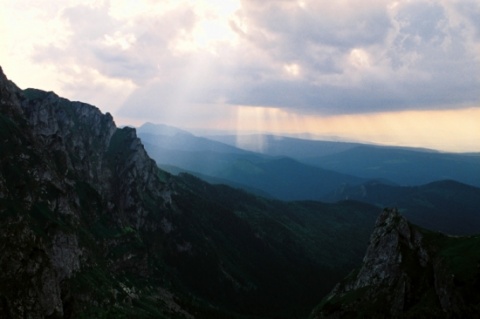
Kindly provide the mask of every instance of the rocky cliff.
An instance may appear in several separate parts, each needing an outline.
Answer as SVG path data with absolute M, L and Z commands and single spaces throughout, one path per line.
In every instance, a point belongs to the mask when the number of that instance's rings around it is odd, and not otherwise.
M 2 270 L 0 313 L 13 318 L 68 317 L 79 310 L 68 303 L 72 296 L 72 286 L 69 281 L 83 268 L 95 267 L 99 256 L 123 245 L 131 239 L 122 238 L 121 231 L 127 229 L 134 232 L 144 227 L 145 216 L 150 212 L 143 201 L 137 198 L 148 196 L 154 199 L 155 211 L 160 215 L 170 196 L 165 181 L 166 176 L 161 176 L 154 163 L 147 155 L 133 129 L 117 129 L 110 114 L 104 115 L 95 107 L 83 103 L 66 101 L 53 93 L 30 89 L 21 91 L 1 73 L 0 78 L 1 101 L 0 130 L 1 147 L 0 196 L 0 212 L 2 216 L 0 249 L 3 253 L 0 259 Z M 94 227 L 100 221 L 121 235 L 100 240 L 82 232 L 86 228 Z M 142 263 L 145 259 L 144 255 L 128 256 L 143 271 Z M 122 262 L 111 267 L 118 268 L 128 267 L 128 262 Z M 95 245 L 96 249 L 92 251 L 90 245 Z M 152 223 L 149 227 L 160 227 Z
M 312 314 L 312 318 L 423 318 L 440 317 L 445 318 L 478 317 L 480 306 L 480 299 L 476 290 L 480 284 L 480 271 L 478 267 L 480 260 L 478 252 L 480 240 L 478 236 L 468 237 L 451 237 L 438 233 L 423 230 L 411 224 L 394 209 L 385 209 L 378 219 L 361 267 L 339 283 Z

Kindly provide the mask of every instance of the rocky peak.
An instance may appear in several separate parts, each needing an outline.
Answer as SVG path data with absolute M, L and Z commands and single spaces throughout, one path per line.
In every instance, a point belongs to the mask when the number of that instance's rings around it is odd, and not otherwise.
M 340 299 L 355 292 L 366 291 L 365 298 L 376 300 L 379 294 L 388 300 L 390 316 L 395 316 L 403 311 L 413 288 L 412 278 L 409 267 L 413 267 L 413 271 L 424 270 L 429 262 L 429 256 L 422 243 L 422 234 L 410 224 L 404 217 L 400 215 L 397 209 L 385 208 L 377 219 L 361 268 L 345 282 L 338 284 L 326 299 L 327 303 L 332 300 Z
M 25 118 L 34 135 L 39 146 L 54 153 L 67 155 L 60 160 L 65 161 L 66 169 L 70 172 L 77 172 L 89 182 L 99 183 L 105 180 L 106 166 L 102 155 L 106 153 L 111 139 L 117 128 L 110 114 L 103 114 L 95 107 L 84 103 L 74 102 L 58 97 L 55 93 L 32 89 L 28 89 L 22 92 L 24 98 L 21 104 Z M 98 185 L 106 185 L 104 183 Z
M 422 235 L 408 223 L 406 219 L 400 215 L 397 209 L 388 209 L 387 207 L 377 219 L 363 263 L 353 288 L 356 289 L 371 285 L 392 285 L 397 278 L 401 277 L 402 269 L 402 263 L 406 257 L 406 254 L 413 254 L 418 261 L 421 267 L 425 267 L 429 259 L 428 254 L 422 245 Z
M 22 114 L 22 110 L 20 106 L 18 92 L 19 94 L 20 90 L 13 82 L 9 81 L 0 66 L 0 106 L 2 109 L 2 113 L 3 113 L 12 117 L 15 117 Z
M 429 232 L 409 223 L 396 209 L 385 209 L 378 218 L 373 232 L 361 267 L 352 273 L 334 288 L 313 313 L 312 318 L 368 317 L 373 318 L 459 317 L 469 317 L 473 308 L 466 307 L 466 301 L 471 296 L 463 296 L 461 291 L 468 287 L 478 285 L 478 274 L 473 276 L 475 283 L 461 283 L 459 287 L 455 282 L 455 275 L 452 271 L 452 261 L 446 261 L 444 257 L 446 251 L 451 255 L 455 240 L 460 237 L 449 237 L 439 233 Z M 469 243 L 467 238 L 461 249 L 465 250 L 471 244 L 473 250 L 477 250 L 475 241 Z M 472 268 L 472 275 L 480 270 Z

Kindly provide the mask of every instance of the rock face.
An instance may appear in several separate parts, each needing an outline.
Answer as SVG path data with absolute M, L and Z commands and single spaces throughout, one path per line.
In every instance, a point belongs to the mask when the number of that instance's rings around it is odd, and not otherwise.
M 402 271 L 402 260 L 406 258 L 405 254 L 409 254 L 408 258 L 413 257 L 420 267 L 426 267 L 429 260 L 428 254 L 422 244 L 422 235 L 416 230 L 409 225 L 405 218 L 401 217 L 396 210 L 392 210 L 386 209 L 379 217 L 376 223 L 374 232 L 371 237 L 370 244 L 366 252 L 363 263 L 352 289 L 359 289 L 371 285 L 380 285 L 393 286 L 398 278 L 402 278 L 400 284 L 403 288 L 406 284 Z
M 412 225 L 394 209 L 385 209 L 377 220 L 363 263 L 360 269 L 352 273 L 334 288 L 312 314 L 312 318 L 398 318 L 441 317 L 469 317 L 478 315 L 479 298 L 472 298 L 465 293 L 478 285 L 479 270 L 477 264 L 480 256 L 454 262 L 449 254 L 460 254 L 466 251 L 458 251 L 457 246 L 466 245 L 468 253 L 478 254 L 478 238 L 449 237 L 438 233 L 429 232 Z M 457 274 L 458 264 L 469 263 L 469 279 L 456 280 L 456 276 L 462 277 L 467 274 Z
M 1 107 L 0 124 L 1 153 L 0 190 L 0 211 L 2 215 L 0 248 L 3 252 L 0 261 L 2 271 L 0 313 L 13 318 L 70 317 L 73 310 L 68 305 L 72 287 L 67 282 L 83 267 L 92 267 L 97 257 L 86 246 L 87 237 L 81 238 L 77 229 L 103 218 L 115 229 L 122 229 L 128 226 L 134 231 L 141 229 L 148 211 L 143 202 L 137 199 L 142 196 L 150 196 L 155 199 L 156 211 L 161 213 L 168 192 L 153 160 L 148 157 L 133 128 L 117 129 L 110 114 L 104 115 L 95 107 L 78 102 L 70 102 L 52 93 L 32 89 L 21 91 L 0 72 Z M 106 239 L 95 243 L 108 248 L 103 253 L 122 245 L 122 239 Z M 133 256 L 136 262 L 144 261 L 144 256 Z

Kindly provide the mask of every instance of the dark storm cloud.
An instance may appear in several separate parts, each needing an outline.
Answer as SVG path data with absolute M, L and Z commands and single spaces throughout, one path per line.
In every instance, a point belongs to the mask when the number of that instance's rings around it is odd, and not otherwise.
M 291 6 L 279 6 L 274 2 L 269 1 L 267 6 L 263 0 L 261 4 L 251 1 L 244 11 L 245 18 L 249 20 L 257 29 L 257 33 L 268 32 L 277 36 L 274 41 L 285 45 L 283 53 L 294 49 L 294 53 L 301 54 L 306 45 L 310 43 L 326 45 L 342 49 L 350 48 L 359 45 L 367 45 L 377 43 L 385 38 L 390 22 L 384 7 L 379 7 L 366 9 L 361 6 L 343 11 L 344 5 L 326 5 L 321 2 L 311 3 L 307 9 L 302 7 L 291 1 Z M 299 44 L 297 46 L 291 44 Z
M 409 109 L 430 109 L 460 106 L 479 103 L 478 59 L 472 54 L 473 33 L 477 31 L 466 21 L 454 22 L 450 12 L 439 3 L 420 1 L 403 4 L 388 13 L 385 7 L 377 6 L 357 12 L 339 10 L 335 18 L 325 17 L 321 7 L 308 9 L 277 6 L 272 0 L 268 5 L 249 2 L 251 14 L 247 14 L 257 28 L 258 37 L 253 37 L 253 41 L 277 59 L 293 60 L 303 66 L 304 72 L 313 76 L 335 74 L 336 83 L 316 83 L 308 77 L 287 81 L 278 80 L 259 82 L 251 85 L 245 83 L 242 92 L 233 99 L 234 103 L 289 107 L 311 112 L 316 110 L 324 114 L 370 112 Z M 364 68 L 350 72 L 348 63 L 345 59 L 351 51 L 358 47 L 370 55 L 370 64 Z M 359 81 L 351 81 L 351 76 L 359 76 Z M 274 34 L 270 38 L 264 34 Z

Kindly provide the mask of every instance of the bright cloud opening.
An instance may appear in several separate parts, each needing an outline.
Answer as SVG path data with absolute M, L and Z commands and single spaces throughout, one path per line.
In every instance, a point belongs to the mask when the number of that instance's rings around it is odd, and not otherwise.
M 349 61 L 354 67 L 359 68 L 365 68 L 370 66 L 370 59 L 368 54 L 365 50 L 356 48 L 356 49 L 351 50 L 349 57 Z
M 295 63 L 290 63 L 292 64 L 286 64 L 284 65 L 284 69 L 288 75 L 292 76 L 293 77 L 297 77 L 301 74 L 300 73 L 301 70 L 299 65 Z
M 217 54 L 222 45 L 234 45 L 237 41 L 237 35 L 230 26 L 230 24 L 236 11 L 240 8 L 240 4 L 239 0 L 226 0 L 220 1 L 186 1 L 192 8 L 197 18 L 196 24 L 191 32 L 183 32 L 180 38 L 175 41 L 173 47 L 175 51 L 184 53 L 193 52 L 206 51 Z

